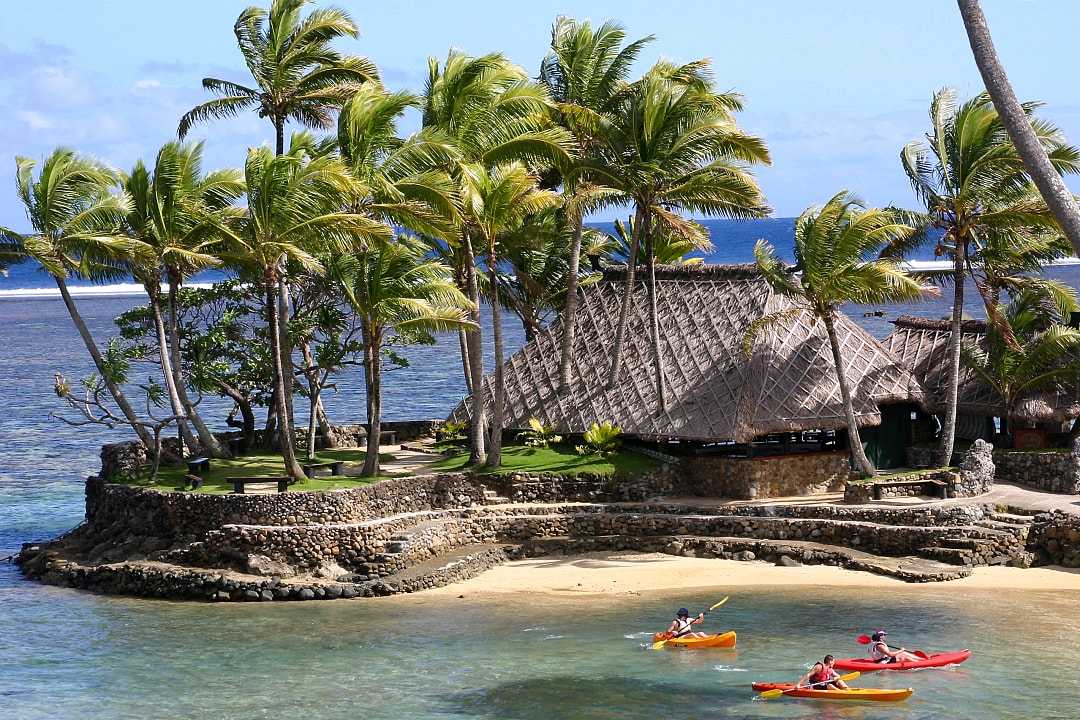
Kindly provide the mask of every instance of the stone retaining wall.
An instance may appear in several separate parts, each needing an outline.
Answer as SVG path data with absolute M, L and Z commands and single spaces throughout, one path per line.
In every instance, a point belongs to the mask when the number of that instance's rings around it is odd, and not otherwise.
M 1042 514 L 1036 516 L 1028 539 L 1028 548 L 1037 554 L 1039 564 L 1051 564 L 1071 568 L 1080 568 L 1080 516 L 1067 514 L 1060 511 Z
M 750 457 L 750 458 L 714 455 L 689 456 L 684 459 L 683 464 L 688 489 L 695 495 L 748 500 L 787 496 L 806 495 L 842 490 L 845 482 L 851 475 L 847 452 L 816 452 L 785 455 Z
M 1033 487 L 1048 492 L 1070 494 L 1080 494 L 1080 451 L 1075 444 L 1071 451 L 1030 450 L 996 450 L 993 454 L 997 480 Z
M 632 501 L 673 494 L 684 487 L 683 477 L 676 465 L 663 464 L 640 476 L 604 475 L 581 473 L 570 476 L 565 476 L 549 473 L 515 473 L 491 478 L 491 485 L 512 502 L 563 502 L 567 501 L 604 502 Z

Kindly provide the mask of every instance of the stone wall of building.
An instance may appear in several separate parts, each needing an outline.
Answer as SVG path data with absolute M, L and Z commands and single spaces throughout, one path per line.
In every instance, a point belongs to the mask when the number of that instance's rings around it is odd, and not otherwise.
M 847 452 L 816 452 L 807 453 L 746 458 L 715 455 L 690 456 L 684 459 L 683 466 L 687 488 L 693 495 L 723 497 L 737 499 L 754 499 L 815 494 L 842 490 L 845 482 L 851 475 Z
M 1048 492 L 1070 494 L 1080 494 L 1080 450 L 1075 443 L 1072 450 L 996 450 L 993 454 L 993 461 L 996 468 L 996 477 L 998 481 L 1014 483 L 1031 487 Z

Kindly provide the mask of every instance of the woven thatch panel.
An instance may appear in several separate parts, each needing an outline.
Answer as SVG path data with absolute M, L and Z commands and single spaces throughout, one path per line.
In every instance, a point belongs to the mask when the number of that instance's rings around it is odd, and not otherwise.
M 803 312 L 761 333 L 749 359 L 741 348 L 749 324 L 765 315 L 789 307 L 750 266 L 706 266 L 698 269 L 663 268 L 658 271 L 657 293 L 661 332 L 660 357 L 668 388 L 667 408 L 657 411 L 652 347 L 649 338 L 645 283 L 637 283 L 627 335 L 623 375 L 613 388 L 606 387 L 621 292 L 620 271 L 609 272 L 603 281 L 583 289 L 577 317 L 575 381 L 567 394 L 557 394 L 560 330 L 558 321 L 508 360 L 505 367 L 507 428 L 523 427 L 532 416 L 565 432 L 582 432 L 595 422 L 615 421 L 625 434 L 645 438 L 680 438 L 709 441 L 734 440 L 742 442 L 772 431 L 843 427 L 843 409 L 825 329 Z M 838 324 L 860 425 L 880 423 L 878 404 L 892 401 L 922 401 L 922 391 L 909 371 L 900 366 L 876 340 L 845 317 Z M 467 419 L 469 410 L 463 403 L 452 414 L 453 419 Z M 490 401 L 493 397 L 489 381 L 484 383 Z
M 948 382 L 948 357 L 949 321 L 902 316 L 893 322 L 897 329 L 882 342 L 898 359 L 911 369 L 929 393 L 931 409 L 943 413 Z M 1073 394 L 1057 392 L 1033 394 L 1021 401 L 1015 414 L 1016 418 L 1035 422 L 1044 421 L 1061 421 L 1080 416 L 1080 405 Z M 991 388 L 982 382 L 968 369 L 962 365 L 958 395 L 958 412 L 971 415 L 996 416 L 1001 414 L 1001 397 Z M 985 347 L 986 324 L 981 321 L 963 321 L 961 339 L 963 343 Z

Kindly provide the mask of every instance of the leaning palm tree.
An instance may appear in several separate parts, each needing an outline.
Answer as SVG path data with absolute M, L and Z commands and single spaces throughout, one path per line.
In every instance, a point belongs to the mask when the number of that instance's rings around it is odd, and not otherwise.
M 490 172 L 481 166 L 470 166 L 464 174 L 463 203 L 475 227 L 477 238 L 485 244 L 489 287 L 493 289 L 499 286 L 499 271 L 498 242 L 500 236 L 517 228 L 531 216 L 557 206 L 560 202 L 558 194 L 538 188 L 538 177 L 522 164 L 518 162 L 495 166 Z M 487 466 L 495 468 L 501 466 L 501 437 L 504 409 L 505 387 L 503 372 L 504 351 L 498 293 L 492 290 L 489 294 L 493 332 L 494 356 L 492 429 L 487 457 Z
M 1017 272 L 1032 269 L 1023 265 L 1039 259 L 1043 251 L 1033 245 L 1056 227 L 1052 214 L 1033 191 L 1022 159 L 1010 140 L 1001 119 L 987 95 L 981 94 L 957 107 L 955 90 L 947 88 L 935 93 L 930 108 L 931 130 L 924 141 L 912 141 L 901 150 L 901 162 L 915 192 L 926 209 L 922 216 L 910 216 L 918 222 L 940 232 L 935 253 L 952 255 L 954 292 L 948 362 L 949 380 L 938 462 L 948 465 L 954 443 L 960 363 L 960 324 L 962 319 L 966 273 L 978 263 L 972 249 L 986 249 L 986 256 L 999 271 L 1007 267 L 1006 256 L 1027 257 L 1022 263 L 1017 260 Z M 1080 171 L 1080 151 L 1065 144 L 1060 132 L 1051 124 L 1031 117 L 1038 104 L 1030 103 L 1024 106 L 1032 126 L 1058 172 Z M 931 235 L 920 233 L 896 245 L 890 252 L 901 254 Z M 990 296 L 986 296 L 990 322 L 999 322 Z
M 1039 134 L 1030 123 L 1027 110 L 1018 100 L 997 55 L 985 17 L 977 0 L 958 0 L 958 4 L 975 60 L 987 90 L 1012 142 L 1015 146 L 1036 186 L 1069 240 L 1075 255 L 1080 255 L 1080 206 L 1062 179 Z
M 20 239 L 14 234 L 6 234 L 4 230 L 0 228 L 0 277 L 8 276 L 10 266 L 24 262 L 27 258 Z
M 310 272 L 322 272 L 323 267 L 312 253 L 326 249 L 343 253 L 374 240 L 388 240 L 392 236 L 386 225 L 341 209 L 350 207 L 356 197 L 355 181 L 344 164 L 332 155 L 310 156 L 310 143 L 299 137 L 285 155 L 276 156 L 264 147 L 249 150 L 244 172 L 248 199 L 247 211 L 235 230 L 224 229 L 234 246 L 229 250 L 258 271 L 268 297 L 267 314 L 280 444 L 287 474 L 298 480 L 304 477 L 296 458 L 291 424 L 285 397 L 285 375 L 292 372 L 292 361 L 280 341 L 284 321 L 272 299 L 280 278 L 281 268 L 291 261 Z
M 364 353 L 364 371 L 367 405 L 368 439 L 362 475 L 376 476 L 380 469 L 379 459 L 381 426 L 381 354 L 391 333 L 428 333 L 454 330 L 469 323 L 470 300 L 455 285 L 450 267 L 426 257 L 426 248 L 413 238 L 401 237 L 395 242 L 375 242 L 362 251 L 336 257 L 330 261 L 329 273 L 360 320 Z
M 679 208 L 707 216 L 743 218 L 764 217 L 770 210 L 748 166 L 771 161 L 765 142 L 740 130 L 733 114 L 742 108 L 741 95 L 715 92 L 706 60 L 680 66 L 659 62 L 623 93 L 614 116 L 617 120 L 607 134 L 607 142 L 591 170 L 606 185 L 618 190 L 635 208 L 630 257 L 636 258 L 642 238 L 646 246 L 650 326 L 654 355 L 658 411 L 665 406 L 665 383 L 660 350 L 653 248 L 658 231 L 694 240 L 701 227 L 676 215 Z M 620 374 L 636 270 L 632 262 L 627 268 L 608 381 L 614 383 Z
M 123 184 L 132 201 L 131 211 L 125 219 L 125 229 L 137 243 L 132 263 L 132 274 L 142 282 L 147 292 L 155 325 L 166 390 L 184 440 L 193 450 L 200 444 L 204 451 L 215 457 L 225 457 L 229 453 L 210 430 L 188 395 L 181 359 L 177 314 L 178 292 L 183 279 L 200 270 L 221 264 L 214 252 L 222 237 L 219 226 L 237 213 L 230 204 L 243 192 L 243 181 L 239 171 L 231 169 L 202 174 L 203 144 L 186 145 L 170 141 L 158 152 L 152 173 L 139 161 Z M 161 284 L 168 282 L 168 323 L 162 310 Z M 196 429 L 199 441 L 196 445 L 187 421 Z
M 46 158 L 35 179 L 34 175 L 35 161 L 24 157 L 16 157 L 17 191 L 32 229 L 31 234 L 23 235 L 9 229 L 0 229 L 0 234 L 18 243 L 29 258 L 37 261 L 53 278 L 69 313 L 109 393 L 147 450 L 153 447 L 152 439 L 120 387 L 95 341 L 67 287 L 67 279 L 73 275 L 97 279 L 117 271 L 117 266 L 130 254 L 131 242 L 119 229 L 130 208 L 128 196 L 111 191 L 120 178 L 117 173 L 94 161 L 65 148 L 57 148 Z
M 594 30 L 590 22 L 559 17 L 552 28 L 550 51 L 541 64 L 539 80 L 548 90 L 554 105 L 553 113 L 558 123 L 569 131 L 574 141 L 576 158 L 583 160 L 595 156 L 605 133 L 614 120 L 613 115 L 635 61 L 644 47 L 655 38 L 651 35 L 626 44 L 625 29 L 611 20 Z M 587 208 L 609 195 L 602 186 L 598 188 L 588 182 L 587 164 L 571 169 L 563 180 L 567 201 L 565 205 L 572 229 L 566 296 L 563 316 L 559 378 L 559 391 L 565 391 L 570 385 L 577 299 L 578 263 L 580 258 L 584 215 Z
M 333 41 L 342 37 L 358 37 L 357 27 L 345 11 L 335 8 L 316 9 L 304 17 L 301 11 L 311 0 L 273 0 L 269 8 L 249 7 L 238 16 L 234 28 L 237 43 L 254 83 L 253 87 L 215 78 L 203 78 L 203 88 L 220 96 L 198 106 L 182 116 L 177 133 L 182 140 L 194 124 L 207 120 L 232 117 L 254 109 L 274 125 L 276 155 L 285 152 L 285 124 L 291 120 L 315 129 L 329 129 L 333 123 L 333 114 L 361 83 L 378 80 L 378 71 L 374 64 L 366 58 L 342 55 L 331 47 Z
M 571 141 L 565 130 L 553 126 L 550 117 L 551 103 L 545 88 L 528 80 L 524 71 L 497 52 L 475 58 L 452 50 L 442 65 L 433 58 L 429 58 L 429 75 L 424 93 L 423 128 L 451 140 L 458 154 L 447 168 L 459 194 L 464 194 L 472 168 L 487 170 L 504 162 L 524 161 L 535 167 L 568 166 Z M 482 389 L 483 373 L 482 340 L 477 309 L 471 318 L 476 327 L 466 332 L 463 361 L 467 360 L 471 391 L 470 463 L 483 463 L 486 457 L 483 430 L 487 413 Z M 442 237 L 449 253 L 458 256 L 450 265 L 461 269 L 467 296 L 479 308 L 480 289 L 475 264 L 476 250 L 472 242 L 478 227 L 466 203 L 456 232 Z
M 800 215 L 795 224 L 794 248 L 795 266 L 789 268 L 776 254 L 775 249 L 764 240 L 759 240 L 755 247 L 756 263 L 774 290 L 793 301 L 793 312 L 809 311 L 815 320 L 823 323 L 827 333 L 844 408 L 851 451 L 859 470 L 867 477 L 875 472 L 862 446 L 835 324 L 837 314 L 844 303 L 876 304 L 916 300 L 933 291 L 906 274 L 890 260 L 872 259 L 883 246 L 896 242 L 915 233 L 915 229 L 898 221 L 897 215 L 887 210 L 864 209 L 862 202 L 843 190 L 822 206 L 810 208 Z M 779 318 L 773 314 L 754 324 L 748 345 L 753 333 Z
M 988 325 L 985 346 L 970 344 L 961 345 L 962 362 L 980 380 L 995 391 L 1001 405 L 1002 434 L 1008 436 L 1010 423 L 1021 400 L 1034 393 L 1065 391 L 1074 392 L 1080 371 L 1080 330 L 1057 323 L 1056 303 L 1051 302 L 1048 309 L 1046 295 L 1026 290 L 1016 295 L 1004 312 L 1011 336 L 1021 341 L 1013 345 L 997 326 Z

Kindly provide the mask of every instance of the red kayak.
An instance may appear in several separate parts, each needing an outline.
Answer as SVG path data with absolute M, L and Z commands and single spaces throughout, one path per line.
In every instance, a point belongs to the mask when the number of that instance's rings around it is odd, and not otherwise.
M 894 663 L 882 663 L 876 662 L 869 658 L 857 658 L 837 659 L 834 666 L 837 670 L 869 672 L 888 670 L 908 670 L 940 667 L 962 663 L 971 656 L 971 651 L 966 649 L 960 651 L 930 654 L 924 659 Z

